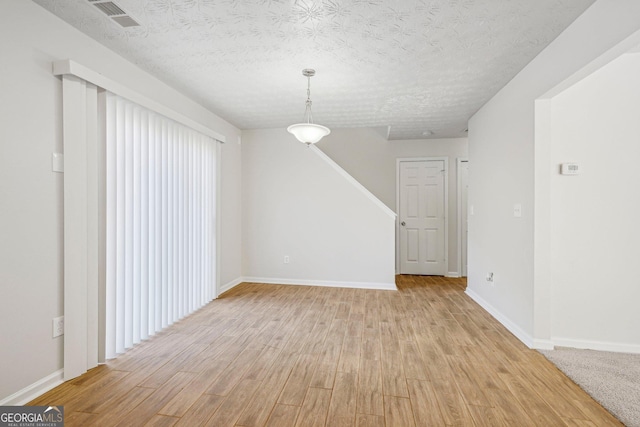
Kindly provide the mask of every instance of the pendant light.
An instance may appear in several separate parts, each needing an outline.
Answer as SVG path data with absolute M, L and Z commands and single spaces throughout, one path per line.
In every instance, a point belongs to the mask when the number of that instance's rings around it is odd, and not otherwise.
M 304 122 L 291 125 L 287 128 L 287 131 L 294 135 L 299 141 L 304 143 L 308 146 L 317 142 L 330 133 L 330 129 L 324 126 L 313 123 L 313 120 L 311 108 L 312 102 L 310 96 L 310 78 L 315 75 L 315 69 L 304 69 L 302 72 L 303 76 L 307 77 L 308 82 L 306 106 L 304 118 Z

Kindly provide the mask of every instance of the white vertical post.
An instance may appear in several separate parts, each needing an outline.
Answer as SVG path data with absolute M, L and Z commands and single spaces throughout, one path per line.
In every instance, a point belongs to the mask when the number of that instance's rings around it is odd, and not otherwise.
M 65 158 L 64 197 L 64 305 L 65 323 L 64 346 L 64 379 L 69 380 L 82 374 L 97 361 L 97 351 L 91 351 L 91 361 L 89 361 L 89 344 L 97 345 L 97 306 L 98 246 L 97 195 L 88 196 L 89 187 L 95 193 L 97 186 L 97 161 L 93 163 L 97 158 L 97 109 L 96 88 L 92 86 L 87 87 L 86 82 L 74 76 L 64 75 L 62 79 L 63 83 L 63 135 Z M 88 154 L 93 158 L 90 167 Z
M 98 331 L 99 315 L 98 311 L 99 299 L 99 231 L 100 227 L 99 220 L 99 203 L 101 195 L 99 188 L 99 165 L 101 158 L 98 149 L 98 107 L 97 88 L 86 82 L 86 102 L 85 106 L 86 114 L 86 157 L 85 166 L 86 176 L 87 234 L 86 246 L 87 252 L 87 279 L 86 283 L 87 291 L 87 342 L 86 346 L 87 362 L 86 370 L 96 367 L 98 363 Z

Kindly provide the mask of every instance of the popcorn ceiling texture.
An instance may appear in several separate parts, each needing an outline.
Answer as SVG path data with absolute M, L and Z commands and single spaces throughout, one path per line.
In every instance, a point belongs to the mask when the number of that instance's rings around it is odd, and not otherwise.
M 86 0 L 33 0 L 72 25 L 242 129 L 281 128 L 303 119 L 307 80 L 301 74 L 302 68 L 315 68 L 318 74 L 312 78 L 311 91 L 315 122 L 331 127 L 358 127 L 391 126 L 390 139 L 421 139 L 425 130 L 433 131 L 432 138 L 463 136 L 469 118 L 589 6 L 594 0 L 198 0 L 113 0 L 142 26 L 123 29 Z

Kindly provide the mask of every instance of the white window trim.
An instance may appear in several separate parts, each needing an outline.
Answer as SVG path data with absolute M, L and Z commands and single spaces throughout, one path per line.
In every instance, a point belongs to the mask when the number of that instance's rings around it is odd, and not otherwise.
M 226 143 L 226 137 L 212 129 L 162 104 L 152 100 L 139 93 L 92 70 L 72 60 L 67 59 L 53 62 L 53 74 L 57 76 L 64 75 L 72 75 L 129 100 L 151 110 L 193 129 L 222 143 Z
M 99 296 L 103 291 L 99 271 L 105 267 L 99 260 L 100 245 L 99 240 L 103 233 L 99 218 L 100 201 L 95 192 L 102 186 L 100 176 L 92 176 L 103 168 L 95 157 L 100 149 L 97 136 L 100 125 L 86 118 L 92 112 L 86 111 L 87 96 L 94 97 L 92 86 L 109 91 L 174 120 L 222 143 L 226 141 L 225 136 L 180 113 L 94 71 L 71 60 L 53 62 L 53 74 L 63 78 L 63 142 L 65 158 L 64 199 L 64 276 L 64 307 L 65 323 L 64 346 L 64 382 L 77 377 L 104 360 L 104 346 L 100 344 L 101 337 L 95 326 L 103 330 L 99 316 L 101 309 L 98 303 Z M 220 207 L 218 203 L 217 208 L 216 235 L 219 235 Z M 220 265 L 220 240 L 216 239 L 217 265 Z M 216 298 L 220 271 L 216 268 L 216 287 L 213 294 Z M 96 138 L 87 138 L 88 133 L 95 134 Z M 86 165 L 97 163 L 96 167 L 90 168 Z

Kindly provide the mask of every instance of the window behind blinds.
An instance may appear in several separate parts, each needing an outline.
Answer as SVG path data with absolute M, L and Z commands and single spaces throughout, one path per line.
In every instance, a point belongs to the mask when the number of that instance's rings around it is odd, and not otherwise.
M 216 144 L 213 139 L 117 96 L 109 93 L 107 97 L 106 118 L 106 357 L 111 358 L 177 320 L 194 311 L 214 298 L 216 250 L 215 240 L 216 188 Z

